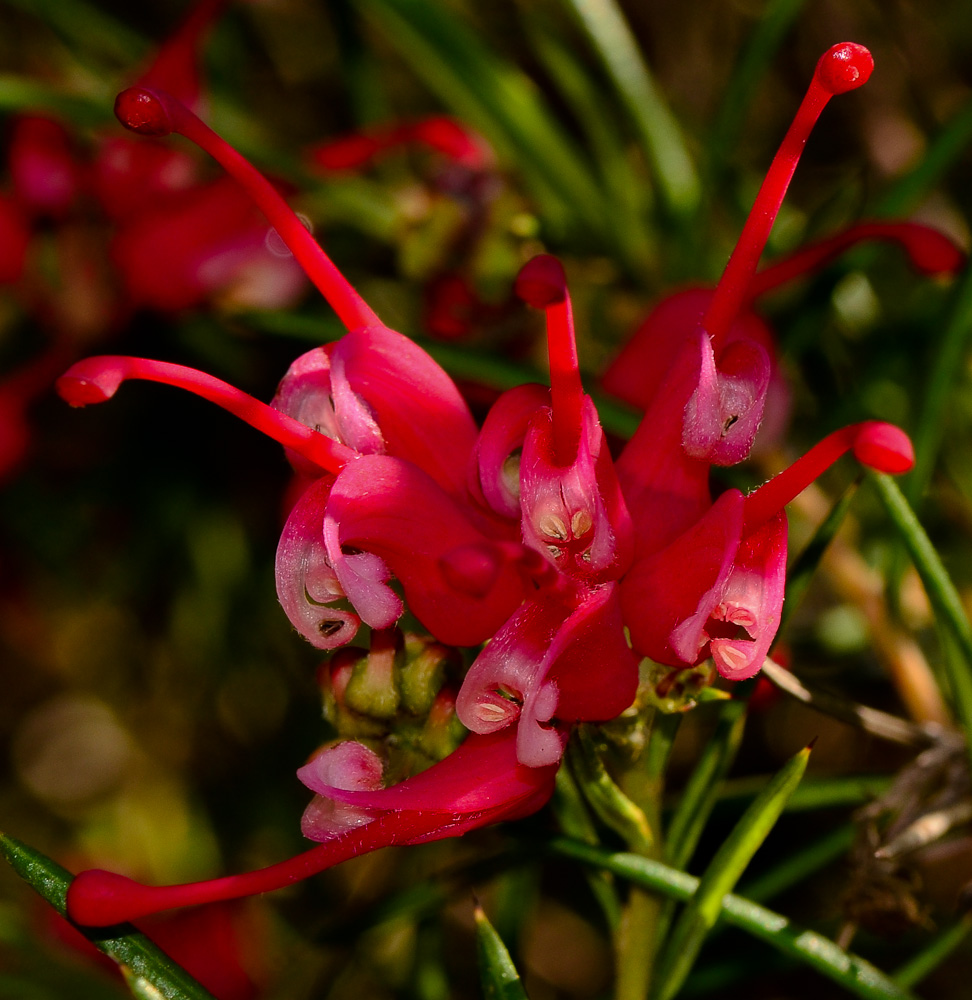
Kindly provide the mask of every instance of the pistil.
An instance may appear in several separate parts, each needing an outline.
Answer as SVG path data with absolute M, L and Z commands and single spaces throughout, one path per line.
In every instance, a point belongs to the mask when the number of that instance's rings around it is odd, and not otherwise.
M 862 86 L 868 79 L 873 68 L 873 60 L 867 48 L 854 43 L 840 43 L 827 51 L 818 61 L 812 81 L 791 125 L 765 177 L 739 239 L 716 289 L 702 324 L 712 339 L 716 351 L 747 299 L 747 292 L 782 202 L 810 133 L 830 98 Z
M 551 387 L 552 427 L 555 463 L 561 467 L 570 466 L 576 458 L 582 429 L 584 391 L 580 376 L 571 302 L 566 285 L 566 278 L 561 262 L 551 255 L 540 255 L 530 260 L 521 270 L 516 280 L 515 289 L 517 296 L 529 306 L 545 311 Z
M 745 497 L 743 532 L 744 536 L 768 521 L 820 476 L 844 454 L 852 450 L 860 463 L 879 472 L 896 475 L 909 471 L 914 466 L 914 453 L 910 439 L 903 431 L 893 425 L 876 421 L 868 421 L 838 429 L 822 440 L 788 468 Z
M 376 315 L 340 272 L 271 183 L 251 164 L 179 101 L 164 91 L 134 86 L 118 95 L 115 105 L 116 116 L 127 128 L 144 135 L 163 136 L 174 132 L 183 136 L 211 155 L 248 192 L 349 331 L 362 327 L 383 325 Z
M 327 472 L 337 473 L 352 459 L 358 457 L 357 451 L 314 430 L 217 378 L 188 367 L 171 363 L 123 356 L 99 356 L 85 359 L 75 364 L 56 381 L 57 392 L 71 405 L 77 407 L 109 400 L 124 381 L 131 379 L 154 381 L 185 389 L 220 406 Z

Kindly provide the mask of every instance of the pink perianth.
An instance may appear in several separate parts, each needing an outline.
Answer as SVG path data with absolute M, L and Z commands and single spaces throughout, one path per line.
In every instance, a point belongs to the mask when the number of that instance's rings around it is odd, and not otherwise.
M 873 60 L 867 49 L 854 43 L 842 43 L 832 47 L 820 59 L 807 92 L 761 186 L 735 249 L 732 253 L 703 320 L 703 326 L 711 337 L 716 351 L 746 301 L 748 289 L 785 194 L 811 131 L 831 96 L 857 88 L 866 82 L 873 68 Z
M 326 471 L 336 473 L 358 455 L 354 450 L 312 429 L 213 376 L 177 364 L 123 356 L 96 356 L 76 363 L 57 380 L 57 392 L 73 407 L 103 402 L 112 397 L 122 382 L 133 378 L 164 383 L 185 389 L 218 405 Z
M 582 428 L 584 391 L 580 377 L 571 303 L 562 264 L 554 256 L 544 254 L 533 258 L 522 268 L 516 280 L 515 289 L 517 296 L 531 307 L 544 310 L 546 315 L 555 462 L 562 467 L 570 465 L 576 459 Z
M 750 302 L 786 283 L 821 267 L 846 250 L 861 242 L 875 240 L 896 243 L 905 250 L 913 267 L 926 275 L 955 274 L 961 269 L 965 261 L 965 255 L 947 236 L 922 224 L 907 222 L 890 222 L 872 221 L 855 225 L 833 236 L 805 247 L 788 257 L 756 274 L 747 288 L 746 301 Z
M 747 533 L 773 517 L 847 452 L 853 450 L 856 458 L 865 466 L 886 474 L 898 475 L 909 471 L 914 466 L 914 453 L 910 439 L 903 431 L 893 425 L 877 421 L 867 421 L 845 427 L 827 436 L 788 468 L 745 497 L 743 535 Z
M 119 94 L 115 104 L 115 114 L 124 126 L 141 134 L 159 136 L 174 132 L 182 135 L 211 155 L 248 192 L 349 331 L 363 327 L 383 325 L 376 315 L 340 272 L 279 193 L 259 171 L 180 102 L 164 91 L 135 86 Z
M 228 900 L 275 890 L 311 876 L 359 855 L 382 847 L 413 842 L 442 828 L 444 820 L 440 812 L 392 812 L 285 861 L 256 871 L 188 884 L 165 886 L 148 886 L 123 876 L 97 869 L 81 872 L 72 882 L 67 893 L 67 911 L 72 920 L 85 926 L 109 926 L 174 908 Z

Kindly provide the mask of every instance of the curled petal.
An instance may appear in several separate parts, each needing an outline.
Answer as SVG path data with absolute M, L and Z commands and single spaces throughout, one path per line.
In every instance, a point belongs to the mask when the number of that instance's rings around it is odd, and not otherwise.
M 461 722 L 476 733 L 492 733 L 516 724 L 518 761 L 534 768 L 557 763 L 563 753 L 565 725 L 580 721 L 597 721 L 614 718 L 632 703 L 638 682 L 637 661 L 626 643 L 616 585 L 610 584 L 587 592 L 570 604 L 554 599 L 532 601 L 523 605 L 494 637 L 470 668 L 457 698 L 456 709 Z
M 710 652 L 720 674 L 730 680 L 742 680 L 753 676 L 762 666 L 779 627 L 784 595 L 787 548 L 787 528 L 785 514 L 780 514 L 743 538 L 737 551 L 719 603 L 712 612 Z M 726 635 L 716 637 L 719 622 L 724 622 Z
M 742 461 L 750 452 L 762 419 L 771 372 L 770 360 L 766 350 L 759 343 L 735 340 L 723 348 L 717 364 L 710 342 L 707 338 L 703 343 L 704 348 L 699 383 L 684 411 L 683 444 L 689 456 L 717 465 L 731 465 Z
M 438 640 L 453 645 L 475 645 L 491 637 L 524 598 L 524 582 L 521 575 L 521 547 L 489 539 L 471 522 L 465 511 L 428 474 L 410 463 L 388 456 L 365 456 L 347 465 L 335 482 L 327 501 L 326 518 L 337 527 L 337 539 L 329 542 L 332 560 L 336 554 L 335 544 L 379 557 L 404 588 L 408 608 Z
M 630 561 L 632 550 L 632 526 L 593 403 L 584 396 L 582 429 L 572 463 L 563 467 L 556 462 L 554 433 L 555 427 L 550 410 L 545 408 L 534 416 L 524 443 L 520 469 L 522 528 L 524 541 L 553 562 L 564 573 L 590 582 L 619 577 Z
M 324 649 L 331 649 L 345 644 L 353 638 L 360 624 L 360 618 L 352 612 L 330 606 L 345 596 L 343 588 L 328 558 L 323 529 L 326 502 L 334 481 L 332 477 L 324 477 L 311 483 L 291 510 L 277 548 L 275 572 L 278 598 L 293 626 L 314 646 Z
M 387 454 L 413 462 L 455 496 L 465 494 L 466 472 L 476 439 L 476 426 L 468 407 L 451 379 L 429 355 L 405 336 L 380 325 L 357 329 L 327 347 L 314 349 L 296 360 L 282 380 L 273 402 L 274 407 L 340 440 L 362 454 Z
M 387 584 L 392 573 L 380 557 L 370 552 L 344 553 L 341 546 L 339 523 L 326 510 L 323 527 L 324 539 L 328 562 L 333 569 L 344 593 L 355 609 L 369 626 L 376 629 L 388 629 L 395 623 L 404 611 L 402 601 Z
M 340 802 L 327 796 L 331 789 L 371 791 L 381 788 L 383 765 L 377 754 L 356 741 L 345 741 L 321 750 L 303 767 L 297 771 L 297 776 L 305 786 L 317 793 L 302 817 L 301 827 L 304 835 L 309 839 L 321 841 L 340 834 L 345 830 L 366 824 L 374 818 L 374 811 Z
M 549 388 L 535 384 L 524 384 L 503 393 L 491 407 L 478 437 L 469 471 L 469 487 L 472 494 L 483 499 L 488 507 L 504 517 L 520 519 L 520 453 L 526 433 L 531 421 L 539 410 L 550 405 Z
M 710 617 L 722 598 L 740 542 L 745 499 L 737 490 L 729 490 L 722 494 L 705 515 L 667 547 L 636 562 L 621 583 L 621 606 L 634 650 L 659 662 L 677 666 L 692 666 L 704 659 L 710 636 L 707 630 Z
M 273 866 L 248 873 L 184 885 L 151 887 L 106 871 L 94 870 L 80 873 L 69 887 L 67 905 L 69 916 L 81 924 L 106 926 L 168 909 L 242 897 L 281 888 L 354 857 L 389 845 L 418 843 L 460 835 L 491 823 L 523 817 L 544 806 L 553 791 L 556 768 L 527 768 L 517 762 L 514 730 L 485 736 L 471 735 L 454 753 L 427 770 L 392 787 L 369 792 L 333 789 L 334 798 L 353 806 L 378 811 L 373 821 L 330 837 L 311 850 Z

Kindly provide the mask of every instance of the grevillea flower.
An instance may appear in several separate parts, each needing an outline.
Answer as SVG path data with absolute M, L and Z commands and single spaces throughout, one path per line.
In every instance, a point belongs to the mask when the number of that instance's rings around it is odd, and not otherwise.
M 784 504 L 849 449 L 864 464 L 888 473 L 904 472 L 913 461 L 908 437 L 889 425 L 869 421 L 834 433 L 786 471 L 747 496 L 730 489 L 713 501 L 707 484 L 710 466 L 740 461 L 752 446 L 770 383 L 770 350 L 741 315 L 771 220 L 761 200 L 704 315 L 676 323 L 657 363 L 657 384 L 641 427 L 615 466 L 579 374 L 570 298 L 560 262 L 543 254 L 523 267 L 515 287 L 521 299 L 546 313 L 551 386 L 521 385 L 500 397 L 479 432 L 450 378 L 414 344 L 382 324 L 265 179 L 170 93 L 143 86 L 120 94 L 115 112 L 130 129 L 155 136 L 178 132 L 211 153 L 252 196 L 347 327 L 344 339 L 297 359 L 269 406 L 206 374 L 163 362 L 117 357 L 92 358 L 72 366 L 59 382 L 60 393 L 75 406 L 107 400 L 127 378 L 148 379 L 181 386 L 222 405 L 284 445 L 306 486 L 289 515 L 277 554 L 277 593 L 293 624 L 315 645 L 326 650 L 349 642 L 363 621 L 381 637 L 407 608 L 441 644 L 482 648 L 462 683 L 454 709 L 471 734 L 456 751 L 419 774 L 383 788 L 383 761 L 365 744 L 346 739 L 322 748 L 298 774 L 315 795 L 302 826 L 321 846 L 267 870 L 190 885 L 151 888 L 102 871 L 79 874 L 68 893 L 69 912 L 81 923 L 107 924 L 167 908 L 266 891 L 375 848 L 459 835 L 486 823 L 525 815 L 547 801 L 571 724 L 610 719 L 626 709 L 636 693 L 638 653 L 682 669 L 711 655 L 725 677 L 746 677 L 757 671 L 778 626 L 786 551 Z M 810 91 L 766 182 L 779 202 L 807 130 L 830 95 L 864 82 L 871 58 L 861 46 L 841 45 L 820 59 Z

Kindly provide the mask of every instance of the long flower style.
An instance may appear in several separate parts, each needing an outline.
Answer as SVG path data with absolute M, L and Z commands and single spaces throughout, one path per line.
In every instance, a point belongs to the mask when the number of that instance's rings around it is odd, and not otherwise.
M 315 795 L 303 831 L 322 844 L 301 856 L 262 871 L 184 886 L 148 887 L 100 870 L 79 874 L 68 895 L 69 912 L 79 923 L 108 924 L 170 907 L 266 891 L 379 847 L 454 836 L 490 822 L 527 814 L 547 801 L 570 727 L 580 721 L 606 721 L 624 712 L 636 694 L 639 655 L 681 669 L 711 656 L 724 677 L 750 677 L 759 669 L 779 624 L 786 554 L 785 504 L 848 450 L 864 465 L 889 473 L 905 472 L 914 461 L 909 440 L 899 429 L 873 421 L 833 433 L 787 470 L 748 495 L 731 489 L 712 501 L 707 480 L 711 465 L 738 463 L 751 449 L 770 384 L 771 344 L 749 324 L 747 296 L 767 234 L 807 133 L 829 97 L 865 82 L 871 55 L 847 43 L 825 53 L 734 255 L 703 316 L 672 323 L 670 344 L 660 348 L 652 397 L 640 428 L 615 465 L 579 373 L 570 298 L 560 262 L 544 254 L 524 265 L 516 284 L 520 299 L 546 313 L 551 386 L 523 385 L 500 396 L 480 431 L 450 377 L 411 341 L 384 325 L 333 264 L 270 183 L 171 94 L 143 86 L 120 94 L 115 111 L 128 128 L 157 137 L 178 132 L 214 156 L 259 205 L 349 331 L 339 342 L 307 353 L 293 364 L 269 406 L 206 374 L 163 362 L 121 357 L 90 358 L 71 367 L 57 387 L 73 406 L 105 401 L 128 379 L 148 379 L 186 388 L 221 405 L 284 445 L 305 486 L 282 532 L 276 568 L 279 599 L 294 626 L 317 648 L 333 649 L 349 642 L 363 623 L 376 631 L 391 628 L 406 609 L 442 644 L 483 648 L 466 675 L 456 701 L 456 713 L 471 733 L 457 751 L 422 773 L 382 788 L 382 760 L 364 745 L 348 740 L 322 749 L 298 774 Z

